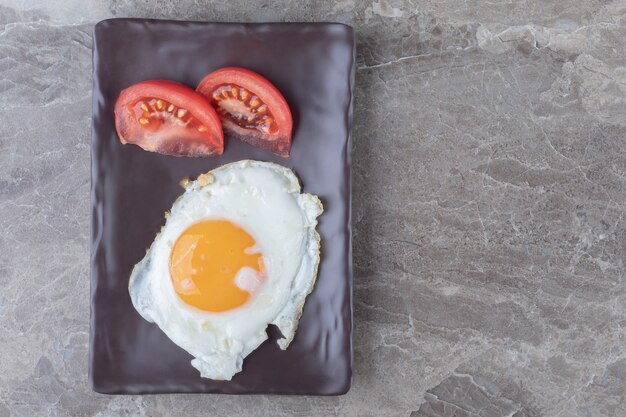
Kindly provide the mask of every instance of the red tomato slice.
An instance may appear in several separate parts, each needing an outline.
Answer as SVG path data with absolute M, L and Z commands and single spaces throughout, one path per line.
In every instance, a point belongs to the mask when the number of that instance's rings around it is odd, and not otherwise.
M 169 155 L 198 157 L 222 154 L 224 146 L 222 127 L 218 116 L 205 97 L 188 87 L 175 82 L 155 80 L 137 83 L 122 91 L 115 105 L 115 125 L 121 142 L 135 144 L 148 151 Z
M 203 78 L 196 89 L 210 100 L 217 111 L 222 123 L 223 129 L 246 142 L 284 157 L 288 157 L 291 145 L 293 124 L 291 112 L 286 101 L 280 92 L 267 79 L 252 71 L 243 68 L 227 67 L 214 71 Z

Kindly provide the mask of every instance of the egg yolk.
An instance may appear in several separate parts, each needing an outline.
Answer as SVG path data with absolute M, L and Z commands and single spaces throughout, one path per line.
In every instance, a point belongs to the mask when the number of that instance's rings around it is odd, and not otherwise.
M 176 293 L 185 303 L 205 311 L 218 312 L 229 310 L 240 306 L 248 301 L 253 290 L 264 281 L 264 267 L 262 253 L 256 249 L 256 243 L 253 237 L 242 228 L 228 220 L 206 220 L 194 224 L 185 230 L 179 237 L 173 247 L 170 259 L 170 274 Z

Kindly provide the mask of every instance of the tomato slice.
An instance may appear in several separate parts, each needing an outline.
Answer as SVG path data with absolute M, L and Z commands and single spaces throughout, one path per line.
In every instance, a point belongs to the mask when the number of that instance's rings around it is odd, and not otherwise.
M 198 157 L 222 154 L 224 147 L 223 133 L 218 115 L 205 98 L 192 89 L 176 82 L 155 80 L 136 83 L 122 91 L 115 104 L 115 125 L 121 142 L 135 144 L 148 151 L 169 155 Z
M 278 89 L 262 76 L 252 71 L 243 68 L 227 67 L 215 71 L 205 76 L 197 86 L 196 90 L 208 98 L 217 111 L 222 123 L 223 129 L 246 142 L 284 157 L 288 157 L 291 147 L 293 122 L 291 112 L 286 101 Z

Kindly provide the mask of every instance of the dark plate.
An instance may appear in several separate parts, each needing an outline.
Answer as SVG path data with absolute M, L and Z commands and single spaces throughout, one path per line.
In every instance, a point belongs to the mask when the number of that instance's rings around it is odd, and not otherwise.
M 350 388 L 352 357 L 352 281 L 350 203 L 350 142 L 354 77 L 354 34 L 350 27 L 339 24 L 306 23 L 253 24 L 202 23 L 130 19 L 113 19 L 97 23 L 94 33 L 94 71 L 92 162 L 92 230 L 90 380 L 94 391 L 111 394 L 169 393 L 177 392 L 254 393 L 333 395 L 345 393 Z M 190 365 L 191 356 L 168 339 L 158 327 L 145 321 L 133 308 L 127 289 L 129 276 L 134 264 L 141 260 L 164 221 L 164 214 L 183 190 L 178 184 L 183 177 L 193 177 L 223 164 L 243 159 L 270 161 L 293 168 L 302 181 L 304 191 L 318 195 L 326 206 L 318 227 L 322 240 L 322 260 L 315 289 L 307 299 L 296 338 L 286 351 L 281 351 L 275 342 L 280 333 L 272 326 L 268 329 L 269 339 L 245 359 L 242 372 L 229 381 L 216 381 L 200 378 L 198 371 Z M 194 86 L 207 73 L 224 66 L 242 66 L 258 72 L 274 83 L 285 96 L 294 113 L 295 133 L 291 157 L 283 159 L 235 140 L 228 141 L 223 156 L 210 158 L 177 158 L 146 152 L 133 145 L 121 146 L 115 132 L 113 112 L 115 100 L 122 89 L 145 79 L 170 79 Z

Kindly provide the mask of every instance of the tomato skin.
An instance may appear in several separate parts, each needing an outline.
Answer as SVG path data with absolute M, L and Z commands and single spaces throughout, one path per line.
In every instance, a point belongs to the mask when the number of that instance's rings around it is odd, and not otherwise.
M 148 151 L 169 155 L 199 157 L 223 154 L 224 145 L 223 133 L 218 115 L 204 97 L 185 85 L 171 81 L 149 80 L 132 85 L 121 92 L 115 104 L 115 127 L 121 142 L 135 144 Z M 158 99 L 161 108 L 154 107 Z
M 243 141 L 265 150 L 269 151 L 284 157 L 288 157 L 291 148 L 293 123 L 292 114 L 287 102 L 281 93 L 270 81 L 258 74 L 248 69 L 236 67 L 225 67 L 210 73 L 203 78 L 195 89 L 205 96 L 218 111 L 224 131 L 230 133 Z M 243 123 L 239 123 L 228 114 L 226 110 L 220 108 L 221 97 L 215 98 L 215 94 L 226 85 L 232 85 L 236 91 L 247 90 L 253 97 L 256 96 L 269 110 L 273 123 L 272 130 L 264 130 L 257 128 L 251 128 Z M 242 100 L 241 96 L 237 97 Z

